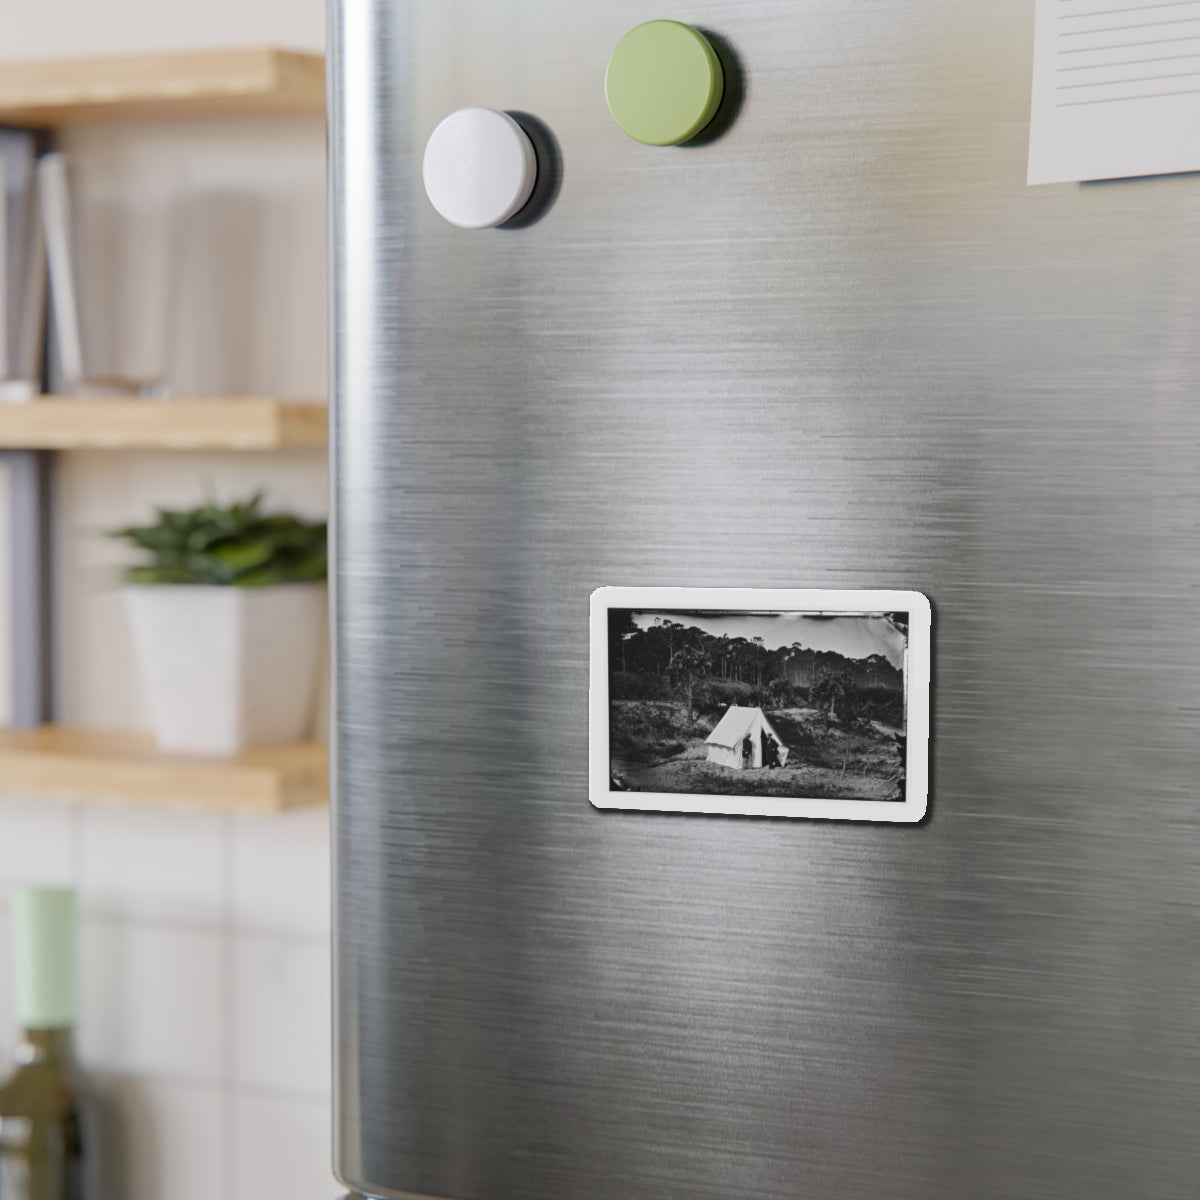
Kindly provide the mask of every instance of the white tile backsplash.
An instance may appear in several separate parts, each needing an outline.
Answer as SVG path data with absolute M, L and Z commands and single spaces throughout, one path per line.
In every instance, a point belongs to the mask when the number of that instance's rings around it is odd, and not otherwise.
M 223 822 L 230 818 L 215 813 L 132 808 L 100 805 L 86 807 L 82 812 L 81 883 L 91 912 L 156 920 L 176 920 L 217 927 L 223 922 Z
M 0 1073 L 6 1071 L 16 1039 L 14 999 L 10 964 L 14 962 L 10 918 L 7 908 L 0 908 Z
M 323 1099 L 330 1094 L 331 1013 L 330 996 L 330 954 L 327 942 L 242 935 L 235 938 L 234 965 L 234 1059 L 237 1084 L 251 1087 L 284 1091 Z
M 312 1102 L 243 1093 L 235 1101 L 233 1168 L 234 1190 L 232 1200 L 339 1200 L 346 1192 L 333 1177 L 331 1165 L 331 1116 L 328 1102 Z
M 4 904 L 11 886 L 29 884 L 63 886 L 75 881 L 78 835 L 75 805 L 44 799 L 31 799 L 0 795 L 0 890 Z
M 81 982 L 84 997 L 79 1026 L 79 1048 L 84 1061 L 113 1072 L 162 1076 L 192 1082 L 220 1083 L 226 1071 L 226 947 L 221 933 L 90 916 L 83 924 Z
M 112 1167 L 117 1185 L 114 1195 L 124 1200 L 217 1200 L 227 1194 L 228 1156 L 225 1133 L 226 1100 L 220 1088 L 126 1077 L 111 1081 L 107 1092 L 114 1107 L 117 1153 Z
M 84 1066 L 111 1080 L 122 1162 L 121 1200 L 310 1200 L 341 1198 L 330 1168 L 330 1080 L 329 815 L 322 807 L 273 818 L 71 804 L 11 798 L 0 799 L 0 1055 L 7 1059 L 16 1038 L 12 1005 L 10 891 L 21 882 L 72 884 L 80 889 L 82 904 L 79 1050 Z
M 330 845 L 329 810 L 322 806 L 294 810 L 279 816 L 265 817 L 245 815 L 234 816 L 233 859 L 233 897 L 235 921 L 239 929 L 323 936 L 330 931 Z

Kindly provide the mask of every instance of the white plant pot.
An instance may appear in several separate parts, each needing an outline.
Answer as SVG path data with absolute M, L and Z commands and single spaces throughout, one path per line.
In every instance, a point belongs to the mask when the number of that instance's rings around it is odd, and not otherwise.
M 249 747 L 295 741 L 310 735 L 313 720 L 319 667 L 324 657 L 326 588 L 320 584 L 295 584 L 258 588 L 163 584 L 126 587 L 124 596 L 157 742 L 163 751 L 229 756 Z

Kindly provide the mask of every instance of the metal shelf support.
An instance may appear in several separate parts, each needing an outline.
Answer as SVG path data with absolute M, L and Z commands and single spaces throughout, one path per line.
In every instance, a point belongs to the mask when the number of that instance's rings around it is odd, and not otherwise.
M 0 466 L 7 468 L 9 486 L 12 698 L 12 727 L 27 728 L 47 723 L 52 718 L 53 641 L 51 496 L 54 454 L 43 450 L 0 450 Z M 38 155 L 49 148 L 49 137 L 40 132 L 0 125 L 0 162 L 4 167 L 4 185 L 13 177 L 32 177 Z M 21 234 L 5 225 L 0 235 L 10 239 L 5 257 L 11 263 L 12 241 Z M 11 289 L 3 306 L 10 317 L 20 299 Z M 44 353 L 42 364 L 43 391 L 48 377 L 48 356 Z M 0 330 L 0 336 L 8 337 L 8 330 Z
M 12 727 L 31 728 L 52 720 L 53 699 L 51 506 L 53 459 L 52 452 L 25 450 L 0 451 L 0 461 L 7 465 L 9 479 L 11 623 L 13 696 L 12 701 Z

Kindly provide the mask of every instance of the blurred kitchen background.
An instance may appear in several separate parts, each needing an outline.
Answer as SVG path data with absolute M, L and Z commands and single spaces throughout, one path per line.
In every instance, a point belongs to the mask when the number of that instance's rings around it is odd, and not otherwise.
M 83 914 L 79 1058 L 115 1099 L 121 1128 L 122 1194 L 128 1200 L 322 1200 L 340 1194 L 330 1172 L 328 809 L 324 804 L 263 816 L 140 805 L 74 803 L 7 792 L 0 774 L 0 1048 L 6 1060 L 16 1032 L 11 1007 L 9 893 L 19 883 L 71 884 L 80 890 Z M 169 383 L 177 396 L 254 395 L 321 400 L 326 395 L 324 119 L 310 114 L 80 124 L 59 131 L 55 145 L 76 163 L 118 172 L 130 184 L 172 167 L 180 180 L 178 299 L 170 330 Z M 270 505 L 315 518 L 326 514 L 326 467 L 322 448 L 269 452 L 70 451 L 58 455 L 54 516 L 56 718 L 67 725 L 145 731 L 149 722 L 116 573 L 131 552 L 101 532 L 149 518 L 155 504 L 187 508 L 212 495 L 228 501 L 265 489 Z M 267 46 L 321 53 L 324 40 L 324 0 L 216 0 L 175 4 L 149 0 L 6 0 L 0 18 L 0 72 L 17 60 Z M 0 726 L 10 718 L 9 580 L 0 578 Z M 8 480 L 0 466 L 0 571 L 8 571 Z

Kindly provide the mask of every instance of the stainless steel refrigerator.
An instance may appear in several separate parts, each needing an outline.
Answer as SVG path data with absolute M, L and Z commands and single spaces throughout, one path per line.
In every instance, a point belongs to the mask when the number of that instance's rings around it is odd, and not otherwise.
M 1200 177 L 1187 175 L 1095 185 L 1025 186 L 1033 5 L 956 0 L 663 0 L 333 0 L 330 49 L 336 608 L 335 856 L 336 1166 L 347 1187 L 365 1196 L 503 1200 L 962 1200 L 1198 1197 L 1200 1188 Z M 598 810 L 588 802 L 588 597 L 598 586 L 916 589 L 933 602 L 929 815 L 915 826 Z M 648 146 L 623 133 L 605 103 L 606 64 L 626 32 L 654 17 L 697 26 L 719 57 L 725 86 L 713 123 L 686 145 Z M 535 206 L 501 228 L 463 229 L 442 219 L 423 186 L 423 156 L 439 121 L 467 105 L 512 114 L 536 150 Z

